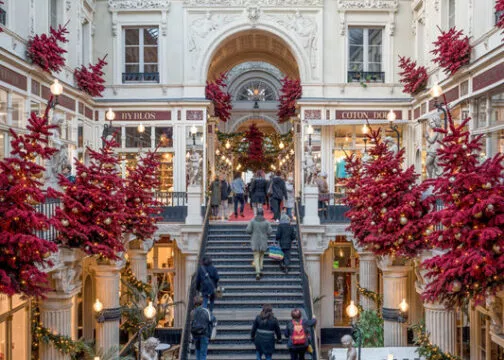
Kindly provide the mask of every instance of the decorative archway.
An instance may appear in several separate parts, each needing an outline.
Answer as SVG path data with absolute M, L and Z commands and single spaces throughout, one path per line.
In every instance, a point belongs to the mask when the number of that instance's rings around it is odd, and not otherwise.
M 240 118 L 234 122 L 229 130 L 232 133 L 237 131 L 240 126 L 249 121 L 258 120 L 264 121 L 271 125 L 275 130 L 278 133 L 282 133 L 280 126 L 276 120 L 268 116 L 264 115 L 247 115 Z

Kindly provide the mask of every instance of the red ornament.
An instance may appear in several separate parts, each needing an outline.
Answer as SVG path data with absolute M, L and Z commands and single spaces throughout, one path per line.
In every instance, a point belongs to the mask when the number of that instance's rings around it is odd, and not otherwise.
M 69 42 L 65 36 L 68 32 L 66 25 L 64 26 L 59 25 L 58 29 L 56 30 L 50 27 L 50 35 L 45 34 L 39 35 L 35 35 L 34 38 L 29 41 L 27 48 L 27 54 L 34 64 L 36 64 L 49 73 L 54 72 L 59 72 L 65 64 L 65 59 L 63 55 L 67 51 L 60 46 L 59 43 L 64 43 Z
M 254 171 L 265 168 L 266 162 L 266 158 L 264 152 L 263 145 L 264 135 L 257 127 L 253 122 L 245 133 L 246 142 L 248 143 L 248 151 L 246 152 L 246 156 L 241 157 L 239 162 L 246 168 L 250 169 Z
M 495 10 L 496 12 L 500 12 L 500 15 L 497 22 L 496 26 L 501 29 L 504 29 L 504 0 L 497 0 L 495 6 Z
M 49 221 L 45 215 L 37 211 L 33 204 L 45 202 L 45 196 L 41 189 L 42 184 L 38 179 L 38 175 L 46 169 L 37 163 L 36 158 L 49 159 L 57 150 L 48 146 L 48 141 L 50 130 L 55 127 L 47 124 L 47 117 L 49 108 L 47 106 L 44 117 L 39 117 L 33 112 L 28 120 L 28 134 L 19 135 L 11 129 L 10 132 L 13 138 L 11 156 L 0 161 L 0 249 L 0 292 L 10 296 L 17 294 L 36 297 L 41 296 L 49 290 L 46 286 L 48 282 L 47 274 L 41 268 L 53 265 L 46 259 L 50 253 L 57 251 L 56 245 L 52 242 L 40 238 L 36 233 L 45 230 L 49 227 Z
M 231 115 L 232 106 L 231 101 L 231 95 L 225 90 L 227 86 L 225 82 L 227 78 L 226 74 L 222 73 L 216 80 L 212 82 L 208 81 L 206 83 L 205 93 L 206 99 L 211 100 L 214 106 L 214 115 L 220 119 L 221 121 L 226 122 L 230 119 Z
M 289 120 L 291 117 L 296 115 L 296 106 L 297 100 L 301 98 L 302 94 L 302 89 L 300 80 L 292 80 L 286 77 L 281 80 L 282 84 L 280 91 L 279 105 L 277 114 L 279 124 Z
M 88 166 L 76 161 L 77 173 L 75 184 L 71 182 L 66 178 L 60 175 L 59 182 L 60 186 L 65 189 L 64 195 L 52 192 L 53 196 L 62 196 L 63 207 L 57 208 L 55 216 L 50 220 L 59 233 L 59 241 L 67 246 L 79 248 L 91 255 L 96 254 L 108 259 L 118 259 L 117 253 L 124 251 L 124 247 L 121 241 L 124 226 L 126 219 L 124 184 L 119 171 L 119 161 L 114 149 L 117 145 L 113 139 L 104 141 L 104 146 L 98 152 L 88 148 L 92 163 Z M 65 226 L 66 222 L 62 223 L 63 218 L 67 220 L 69 224 Z M 77 212 L 72 211 L 77 208 Z
M 414 95 L 425 89 L 428 81 L 428 76 L 426 68 L 423 66 L 417 66 L 417 63 L 410 58 L 400 57 L 400 61 L 399 66 L 402 70 L 399 74 L 401 77 L 400 81 L 404 86 L 403 92 L 408 94 Z
M 430 52 L 437 56 L 433 61 L 443 68 L 445 73 L 452 75 L 461 67 L 469 63 L 471 52 L 471 48 L 468 37 L 464 35 L 462 30 L 459 31 L 454 27 L 445 32 L 438 27 L 441 33 L 438 37 L 437 41 L 434 41 L 435 49 Z
M 74 76 L 76 81 L 77 87 L 88 94 L 93 97 L 101 97 L 105 87 L 103 84 L 105 83 L 105 79 L 103 77 L 104 73 L 102 70 L 107 63 L 105 59 L 107 55 L 105 55 L 102 59 L 98 59 L 98 63 L 94 65 L 89 63 L 89 69 L 83 65 L 81 67 L 74 70 Z
M 423 295 L 426 300 L 444 302 L 451 305 L 461 305 L 471 297 L 477 305 L 489 294 L 494 294 L 504 288 L 504 259 L 499 250 L 504 248 L 504 185 L 502 181 L 504 154 L 500 153 L 481 163 L 479 157 L 481 150 L 481 135 L 471 138 L 467 126 L 470 119 L 466 119 L 459 125 L 455 125 L 448 110 L 449 130 L 436 130 L 446 135 L 438 152 L 439 166 L 444 170 L 441 176 L 427 182 L 433 189 L 434 195 L 445 205 L 427 215 L 431 223 L 440 225 L 429 237 L 430 243 L 436 247 L 446 251 L 442 254 L 425 261 L 422 266 L 428 271 L 427 276 L 431 278 Z M 452 285 L 461 283 L 459 291 L 455 291 L 459 286 Z

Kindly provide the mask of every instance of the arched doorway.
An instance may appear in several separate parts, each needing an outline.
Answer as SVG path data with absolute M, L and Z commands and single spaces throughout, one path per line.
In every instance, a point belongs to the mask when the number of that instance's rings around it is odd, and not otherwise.
M 291 152 L 292 141 L 285 142 L 286 137 L 291 135 L 292 124 L 288 122 L 280 125 L 277 120 L 277 112 L 282 78 L 287 77 L 294 79 L 299 79 L 300 71 L 295 54 L 289 44 L 278 35 L 268 31 L 255 29 L 235 33 L 222 40 L 213 52 L 208 64 L 207 80 L 212 81 L 219 77 L 223 73 L 227 74 L 227 90 L 231 94 L 233 108 L 230 121 L 224 123 L 220 122 L 217 126 L 219 132 L 231 136 L 236 135 L 233 141 L 216 144 L 215 169 L 219 172 L 226 171 L 226 176 L 231 177 L 234 171 L 254 170 L 241 167 L 248 147 L 242 143 L 248 142 L 244 136 L 253 124 L 264 136 L 264 150 L 269 154 L 266 163 L 268 167 L 264 169 L 267 173 L 276 169 L 283 171 L 287 175 L 293 171 L 294 156 Z M 239 146 L 243 150 L 239 151 L 234 147 Z
M 94 338 L 94 333 L 95 321 L 93 315 L 94 314 L 93 307 L 93 301 L 94 297 L 92 280 L 91 276 L 87 276 L 84 281 L 82 303 L 82 309 L 83 331 L 83 336 L 86 341 L 92 341 Z

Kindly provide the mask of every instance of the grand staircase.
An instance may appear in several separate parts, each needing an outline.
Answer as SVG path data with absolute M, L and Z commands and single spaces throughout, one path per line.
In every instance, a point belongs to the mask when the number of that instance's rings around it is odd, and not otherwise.
M 293 242 L 293 247 L 291 251 L 291 262 L 288 274 L 284 274 L 280 269 L 278 263 L 266 258 L 264 262 L 263 277 L 258 282 L 255 278 L 255 271 L 252 265 L 253 254 L 250 248 L 250 236 L 245 232 L 246 224 L 209 224 L 206 233 L 206 251 L 200 253 L 210 255 L 220 275 L 220 285 L 225 288 L 224 296 L 215 303 L 214 314 L 218 321 L 217 339 L 209 344 L 208 360 L 255 360 L 255 347 L 250 338 L 250 333 L 254 319 L 261 310 L 262 305 L 266 303 L 272 304 L 275 316 L 279 319 L 282 333 L 290 316 L 290 311 L 294 308 L 305 308 L 306 299 L 303 290 L 303 277 L 301 256 L 297 242 Z M 285 338 L 282 344 L 277 344 L 274 359 L 290 359 Z M 269 239 L 272 244 L 277 227 L 273 225 L 274 231 Z M 190 354 L 187 359 L 195 359 L 195 354 Z M 307 354 L 307 360 L 312 358 Z

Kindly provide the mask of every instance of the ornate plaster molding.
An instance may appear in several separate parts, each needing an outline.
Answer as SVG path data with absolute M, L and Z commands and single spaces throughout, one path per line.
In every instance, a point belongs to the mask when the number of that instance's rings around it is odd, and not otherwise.
M 158 9 L 169 10 L 171 4 L 169 0 L 108 0 L 108 6 L 110 11 L 125 10 L 145 10 Z
M 397 10 L 399 1 L 397 0 L 364 0 L 366 1 L 358 0 L 338 0 L 338 8 L 345 10 L 390 10 L 395 11 Z
M 323 0 L 184 0 L 184 7 L 240 7 L 244 6 L 251 7 L 277 7 L 281 8 L 286 7 L 318 7 L 323 6 Z

